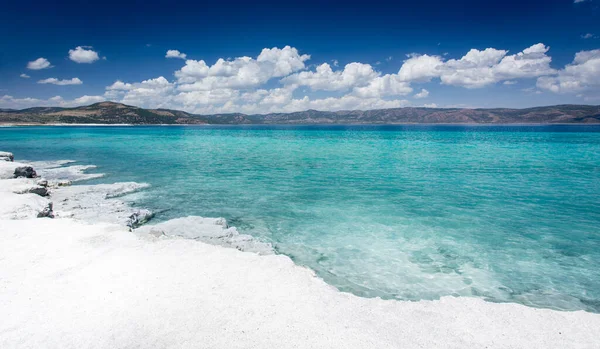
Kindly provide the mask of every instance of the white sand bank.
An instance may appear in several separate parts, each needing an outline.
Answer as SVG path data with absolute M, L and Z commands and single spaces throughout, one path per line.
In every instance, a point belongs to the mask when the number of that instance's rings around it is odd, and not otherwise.
M 296 266 L 288 257 L 277 255 L 263 256 L 183 238 L 155 237 L 153 233 L 139 235 L 131 232 L 121 225 L 102 223 L 91 224 L 66 218 L 34 218 L 19 220 L 0 218 L 0 348 L 600 348 L 600 315 L 583 312 L 564 312 L 532 308 L 516 304 L 495 304 L 472 298 L 444 298 L 438 301 L 404 302 L 362 298 L 339 292 L 316 277 L 312 271 Z M 23 187 L 23 179 L 0 180 L 0 195 L 22 195 L 26 202 L 31 194 L 17 194 L 10 188 Z M 0 207 L 8 211 L 8 200 L 0 200 Z M 168 225 L 158 226 L 153 232 L 171 229 Z

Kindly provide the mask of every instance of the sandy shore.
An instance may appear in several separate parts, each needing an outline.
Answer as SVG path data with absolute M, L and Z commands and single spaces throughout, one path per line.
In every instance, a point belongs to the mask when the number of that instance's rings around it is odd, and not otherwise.
M 0 159 L 0 266 L 0 348 L 376 348 L 600 348 L 600 314 L 535 309 L 521 305 L 488 303 L 479 299 L 446 297 L 436 301 L 407 302 L 362 298 L 338 291 L 315 276 L 312 271 L 295 265 L 287 256 L 268 254 L 268 248 L 228 227 L 222 219 L 187 218 L 155 225 L 149 224 L 132 231 L 126 226 L 135 210 L 119 199 L 119 195 L 143 189 L 144 184 L 128 183 L 94 186 L 69 186 L 67 180 L 86 179 L 85 168 L 64 162 L 32 163 L 32 167 L 49 182 L 40 182 L 40 178 L 13 178 L 14 168 L 28 165 Z M 38 218 L 51 204 L 53 218 Z M 46 188 L 50 196 L 39 196 L 39 187 Z

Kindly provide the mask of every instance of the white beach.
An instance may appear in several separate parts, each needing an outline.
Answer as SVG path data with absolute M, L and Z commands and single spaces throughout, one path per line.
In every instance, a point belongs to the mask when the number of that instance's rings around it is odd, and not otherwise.
M 29 192 L 41 179 L 12 179 L 15 167 L 27 164 L 0 160 L 0 235 L 0 348 L 350 348 L 599 348 L 600 315 L 583 311 L 569 312 L 533 308 L 517 304 L 496 304 L 473 298 L 445 297 L 439 300 L 414 302 L 363 298 L 340 292 L 320 279 L 310 270 L 296 265 L 287 256 L 241 251 L 237 249 L 264 252 L 261 244 L 229 227 L 222 220 L 193 218 L 175 220 L 153 226 L 151 222 L 131 232 L 125 222 L 134 210 L 114 196 L 143 188 L 145 184 L 127 183 L 93 186 L 58 186 L 59 181 L 93 178 L 82 175 L 85 167 L 63 163 L 33 163 L 37 173 L 51 177 L 48 198 Z M 53 201 L 55 218 L 36 218 Z

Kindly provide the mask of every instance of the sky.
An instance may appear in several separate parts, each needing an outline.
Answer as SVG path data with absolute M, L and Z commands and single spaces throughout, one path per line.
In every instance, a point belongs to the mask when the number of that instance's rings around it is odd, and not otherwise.
M 371 1 L 234 2 L 124 1 L 112 4 L 83 1 L 38 1 L 3 3 L 0 16 L 0 108 L 20 109 L 36 106 L 79 106 L 107 100 L 148 108 L 168 108 L 203 114 L 239 112 L 246 113 L 290 112 L 310 109 L 325 110 L 373 109 L 403 107 L 507 107 L 516 108 L 560 104 L 600 104 L 600 0 L 490 1 L 464 1 L 391 2 Z

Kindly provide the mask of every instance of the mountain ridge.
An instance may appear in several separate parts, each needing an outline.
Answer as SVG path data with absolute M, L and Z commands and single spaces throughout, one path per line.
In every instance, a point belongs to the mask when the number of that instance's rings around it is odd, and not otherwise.
M 113 102 L 100 102 L 85 106 L 67 108 L 61 107 L 33 107 L 20 110 L 8 109 L 0 109 L 0 124 L 23 125 L 68 124 L 130 124 L 141 125 L 164 124 L 340 124 L 600 124 L 600 106 L 566 104 L 518 109 L 512 108 L 439 108 L 411 107 L 365 110 L 321 111 L 312 109 L 299 112 L 258 114 L 228 113 L 201 115 L 183 111 L 163 108 L 149 109 Z

